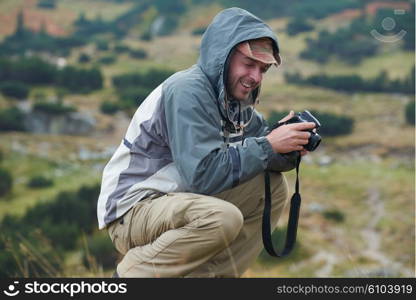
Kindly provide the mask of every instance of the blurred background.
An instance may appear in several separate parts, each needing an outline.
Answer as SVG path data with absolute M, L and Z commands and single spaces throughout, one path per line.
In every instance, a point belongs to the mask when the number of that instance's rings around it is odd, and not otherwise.
M 258 109 L 270 122 L 275 122 L 292 109 L 296 112 L 308 109 L 321 121 L 323 142 L 317 150 L 304 158 L 301 168 L 301 191 L 303 200 L 296 248 L 290 256 L 282 259 L 271 258 L 264 251 L 243 277 L 415 277 L 415 56 L 414 1 L 350 0 L 260 0 L 254 1 L 206 0 L 0 0 L 0 277 L 110 277 L 120 257 L 105 232 L 97 230 L 96 207 L 102 170 L 121 140 L 133 113 L 149 92 L 174 72 L 189 67 L 196 62 L 202 34 L 215 15 L 224 8 L 235 6 L 244 8 L 266 20 L 279 37 L 283 66 L 271 69 L 265 77 Z M 287 209 L 272 237 L 276 243 L 282 246 L 287 222 Z M 294 171 L 286 173 L 291 195 L 294 189 Z

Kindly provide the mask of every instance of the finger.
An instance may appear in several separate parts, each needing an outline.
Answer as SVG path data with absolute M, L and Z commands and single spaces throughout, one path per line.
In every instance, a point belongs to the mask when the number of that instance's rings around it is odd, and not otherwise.
M 287 126 L 292 126 L 293 129 L 298 130 L 303 130 L 315 128 L 315 123 L 311 122 L 301 122 L 303 123 L 298 123 L 290 124 Z
M 295 142 L 295 144 L 300 145 L 304 145 L 308 144 L 309 140 L 307 139 L 297 139 Z
M 311 134 L 310 132 L 304 131 L 299 131 L 297 135 L 297 138 L 301 139 L 305 139 L 308 140 L 310 138 Z
M 304 149 L 300 151 L 300 155 L 303 156 L 309 153 L 309 151 L 308 151 Z
M 294 112 L 295 111 L 291 110 L 288 115 L 281 119 L 279 122 L 284 122 L 290 119 L 294 116 Z

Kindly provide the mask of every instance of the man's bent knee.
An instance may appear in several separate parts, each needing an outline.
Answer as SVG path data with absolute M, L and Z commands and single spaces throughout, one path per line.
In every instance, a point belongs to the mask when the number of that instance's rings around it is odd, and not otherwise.
M 240 231 L 243 226 L 244 219 L 242 214 L 240 210 L 234 205 L 228 202 L 221 200 L 219 200 L 218 204 L 209 216 L 209 226 L 215 226 L 216 230 L 212 237 L 220 247 L 228 247 L 231 242 L 236 238 Z

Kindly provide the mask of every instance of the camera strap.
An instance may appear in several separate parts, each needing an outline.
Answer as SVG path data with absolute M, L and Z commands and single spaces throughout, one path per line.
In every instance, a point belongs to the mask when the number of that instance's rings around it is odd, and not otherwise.
M 296 163 L 296 179 L 295 192 L 291 199 L 289 217 L 288 221 L 285 245 L 282 251 L 278 254 L 274 249 L 271 237 L 271 226 L 270 222 L 271 206 L 270 178 L 269 172 L 265 170 L 265 204 L 263 213 L 262 234 L 263 242 L 265 250 L 272 256 L 277 257 L 283 257 L 288 255 L 293 250 L 296 240 L 298 221 L 301 202 L 301 196 L 299 192 L 299 167 L 301 160 L 300 154 Z

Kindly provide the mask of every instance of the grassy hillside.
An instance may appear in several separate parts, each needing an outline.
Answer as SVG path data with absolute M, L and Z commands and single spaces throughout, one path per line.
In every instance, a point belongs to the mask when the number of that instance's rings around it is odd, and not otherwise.
M 268 22 L 278 35 L 284 64 L 279 69 L 271 68 L 264 80 L 260 103 L 256 108 L 267 118 L 272 111 L 302 110 L 306 109 L 345 115 L 354 119 L 354 131 L 348 135 L 324 139 L 319 149 L 304 158 L 301 168 L 301 189 L 303 200 L 299 224 L 298 249 L 294 255 L 282 260 L 261 256 L 243 277 L 335 277 L 414 276 L 415 253 L 414 216 L 415 207 L 414 128 L 405 122 L 404 106 L 415 98 L 410 95 L 377 93 L 344 93 L 318 87 L 298 86 L 286 83 L 283 76 L 284 72 L 298 71 L 305 75 L 321 72 L 329 74 L 357 74 L 369 79 L 385 69 L 391 78 L 405 78 L 414 64 L 414 53 L 385 45 L 379 54 L 365 59 L 356 66 L 333 60 L 324 65 L 300 59 L 298 54 L 306 47 L 305 38 L 316 36 L 318 31 L 289 36 L 285 33 L 288 18 L 278 18 Z M 194 29 L 206 26 L 221 7 L 215 4 L 208 6 L 195 6 L 183 15 L 174 34 L 144 41 L 139 38 L 142 28 L 136 25 L 122 41 L 107 35 L 100 36 L 111 44 L 122 43 L 134 49 L 144 49 L 149 56 L 145 59 L 137 60 L 125 53 L 118 55 L 114 64 L 100 65 L 105 77 L 104 89 L 87 94 L 67 94 L 63 102 L 75 105 L 79 111 L 93 116 L 96 121 L 96 130 L 88 136 L 35 135 L 15 132 L 0 133 L 0 150 L 3 154 L 1 166 L 11 171 L 15 180 L 12 193 L 0 199 L 0 219 L 9 214 L 21 216 L 31 207 L 41 202 L 50 201 L 62 190 L 76 190 L 82 185 L 99 182 L 103 167 L 122 138 L 130 120 L 126 113 L 120 112 L 112 116 L 101 113 L 100 106 L 103 101 L 116 101 L 118 95 L 111 82 L 112 76 L 132 72 L 143 72 L 153 67 L 180 70 L 190 66 L 196 62 L 201 36 L 191 35 Z M 23 6 L 33 23 L 42 18 L 62 29 L 63 33 L 68 34 L 73 31 L 72 23 L 81 12 L 91 19 L 99 15 L 105 20 L 112 20 L 131 9 L 132 3 L 117 4 L 109 1 L 60 0 L 55 11 L 36 9 L 36 1 L 22 0 L 2 0 L 0 4 L 0 39 L 14 31 L 15 16 Z M 92 262 L 89 269 L 83 265 L 84 240 L 80 237 L 79 248 L 67 253 L 62 262 L 66 269 L 60 276 L 111 276 L 113 268 L 104 269 Z M 111 50 L 105 51 L 97 50 L 95 43 L 73 49 L 67 60 L 70 65 L 93 67 L 99 57 L 113 54 Z M 38 174 L 53 177 L 55 184 L 51 187 L 35 190 L 27 187 L 28 180 Z M 28 101 L 18 104 L 23 106 L 33 101 L 33 96 L 40 92 L 52 96 L 56 93 L 52 87 L 38 86 L 32 90 Z M 0 95 L 0 108 L 15 105 L 15 101 Z M 82 65 L 79 60 L 80 53 L 90 53 L 93 62 Z M 338 26 L 339 20 L 331 16 L 320 21 L 327 26 Z M 294 185 L 294 171 L 287 174 L 292 194 Z M 283 228 L 287 221 L 287 210 L 278 227 Z

